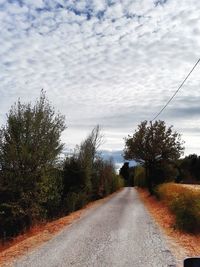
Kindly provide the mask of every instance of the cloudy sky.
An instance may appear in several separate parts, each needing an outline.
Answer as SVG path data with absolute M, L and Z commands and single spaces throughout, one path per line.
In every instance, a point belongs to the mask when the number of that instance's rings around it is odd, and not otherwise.
M 200 1 L 194 0 L 59 0 L 0 0 L 0 124 L 5 123 L 5 115 L 9 108 L 19 97 L 24 101 L 31 101 L 38 97 L 42 87 L 46 91 L 49 99 L 56 108 L 65 115 L 68 128 L 64 133 L 62 138 L 68 148 L 73 148 L 75 144 L 80 143 L 96 124 L 101 124 L 105 136 L 104 153 L 112 151 L 117 159 L 124 144 L 123 137 L 132 133 L 141 120 L 151 120 L 171 96 L 180 84 L 200 56 Z M 194 153 L 200 153 L 200 66 L 199 64 L 187 82 L 173 101 L 159 117 L 180 132 L 185 142 L 185 154 Z

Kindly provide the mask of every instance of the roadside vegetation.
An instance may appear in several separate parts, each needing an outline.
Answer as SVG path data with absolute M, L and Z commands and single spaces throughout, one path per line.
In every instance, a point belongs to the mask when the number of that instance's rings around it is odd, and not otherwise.
M 134 160 L 138 162 L 137 166 L 130 169 L 130 173 L 133 177 L 134 183 L 135 186 L 149 190 L 150 195 L 154 195 L 157 199 L 157 201 L 161 201 L 168 207 L 170 211 L 175 217 L 175 224 L 171 227 L 192 233 L 200 233 L 200 190 L 195 190 L 180 184 L 200 184 L 200 157 L 194 154 L 181 158 L 184 149 L 181 137 L 177 132 L 173 131 L 173 127 L 167 127 L 164 121 L 155 121 L 155 123 L 144 121 L 138 127 L 132 136 L 129 135 L 125 140 L 124 158 L 127 160 Z
M 175 223 L 171 226 L 175 229 L 184 230 L 182 231 L 193 233 L 200 233 L 200 184 L 198 187 L 199 180 L 194 179 L 194 176 L 191 180 L 191 175 L 187 176 L 183 169 L 182 171 L 183 177 L 182 175 L 181 181 L 177 182 L 175 177 L 169 176 L 168 181 L 161 183 L 154 187 L 153 191 L 153 195 L 156 197 L 157 201 L 160 201 L 169 208 L 170 212 L 175 216 Z M 148 185 L 147 181 L 148 177 L 146 177 L 145 172 L 145 168 L 142 166 L 136 166 L 134 173 L 134 185 L 139 188 L 148 189 L 147 185 Z M 196 185 L 191 186 L 186 184 L 184 177 L 185 177 L 186 181 L 193 181 Z M 174 173 L 177 171 L 177 176 L 180 180 L 180 175 L 175 168 Z M 180 161 L 183 162 L 183 160 Z
M 66 156 L 63 160 L 60 156 L 64 146 L 61 142 L 61 134 L 66 128 L 64 116 L 56 112 L 47 99 L 44 92 L 42 91 L 40 97 L 34 104 L 17 102 L 11 108 L 7 115 L 7 120 L 5 125 L 1 127 L 0 132 L 0 240 L 4 242 L 26 231 L 36 224 L 61 217 L 86 205 L 89 201 L 99 199 L 117 190 L 123 186 L 123 179 L 115 173 L 115 169 L 112 160 L 105 161 L 98 152 L 98 149 L 101 144 L 102 138 L 99 126 L 96 126 L 84 141 L 77 147 L 72 155 Z
M 141 122 L 137 129 L 132 136 L 130 135 L 125 139 L 124 158 L 127 160 L 135 160 L 144 167 L 145 173 L 147 186 L 150 193 L 153 194 L 154 192 L 154 188 L 159 184 L 168 181 L 168 179 L 173 179 L 176 174 L 177 173 L 173 173 L 173 163 L 177 161 L 183 153 L 184 148 L 181 139 L 180 135 L 175 131 L 173 131 L 172 126 L 167 127 L 164 121 L 158 121 L 153 122 L 155 123 L 145 121 Z
M 175 227 L 182 230 L 195 233 L 200 231 L 200 189 L 198 190 L 193 189 L 185 187 L 185 186 L 173 183 L 167 183 L 158 186 L 156 192 L 158 199 L 163 201 L 170 210 L 175 216 Z

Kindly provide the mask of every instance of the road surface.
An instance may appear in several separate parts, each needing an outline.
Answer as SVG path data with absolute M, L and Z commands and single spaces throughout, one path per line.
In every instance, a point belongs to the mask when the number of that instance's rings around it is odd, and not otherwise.
M 125 188 L 99 207 L 89 209 L 83 217 L 70 226 L 66 227 L 63 231 L 56 235 L 53 239 L 39 247 L 37 249 L 15 262 L 13 266 L 18 267 L 53 267 L 60 266 L 89 267 L 93 266 L 98 267 L 157 267 L 176 266 L 175 260 L 165 242 L 164 238 L 150 217 L 144 206 L 140 200 L 135 189 L 131 188 Z

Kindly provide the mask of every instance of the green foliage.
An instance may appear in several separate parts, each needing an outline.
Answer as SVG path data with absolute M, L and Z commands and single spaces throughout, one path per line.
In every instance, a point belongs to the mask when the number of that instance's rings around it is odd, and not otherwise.
M 11 109 L 7 117 L 7 125 L 1 129 L 0 148 L 0 159 L 1 169 L 5 171 L 14 172 L 16 173 L 20 180 L 21 175 L 31 172 L 35 172 L 39 174 L 42 168 L 50 166 L 50 168 L 55 161 L 57 156 L 61 151 L 63 146 L 60 142 L 60 137 L 62 132 L 65 128 L 64 117 L 59 114 L 55 114 L 54 110 L 46 99 L 45 95 L 42 91 L 40 98 L 33 107 L 29 104 L 22 104 L 19 100 Z M 34 177 L 38 178 L 38 174 Z
M 62 172 L 56 169 L 52 169 L 43 175 L 40 183 L 38 186 L 39 190 L 39 203 L 42 209 L 44 218 L 51 218 L 57 215 L 61 206 L 62 197 L 63 189 L 63 177 Z
M 187 156 L 179 161 L 179 167 L 181 170 L 181 175 L 180 180 L 185 181 L 196 183 L 200 183 L 200 156 L 195 155 L 197 154 L 192 154 L 188 156 Z
M 78 148 L 76 152 L 73 156 L 66 159 L 64 165 L 64 176 L 65 192 L 70 191 L 78 192 L 83 191 L 87 194 L 89 198 L 92 197 L 98 198 L 106 195 L 110 193 L 111 191 L 112 176 L 113 176 L 115 172 L 113 163 L 110 161 L 105 161 L 98 156 L 97 150 L 100 144 L 102 139 L 102 135 L 100 133 L 100 129 L 97 125 L 88 136 L 81 144 Z
M 85 175 L 84 170 L 81 165 L 79 157 L 72 156 L 72 157 L 66 159 L 64 166 L 64 197 L 63 208 L 66 213 L 74 211 L 84 206 L 89 200 L 101 198 L 119 189 L 124 186 L 124 181 L 120 176 L 116 175 L 112 161 L 106 161 L 100 158 L 100 157 L 93 162 L 91 173 L 92 173 L 91 180 L 91 184 L 92 188 L 88 195 L 88 189 L 85 185 Z
M 115 172 L 114 165 L 112 161 L 113 160 L 106 161 L 99 157 L 94 163 L 94 170 L 92 179 L 93 191 L 93 198 L 97 199 L 107 195 L 119 189 L 123 183 L 123 181 Z
M 124 187 L 124 179 L 121 179 L 123 178 L 119 175 L 114 174 L 112 178 L 112 183 L 111 192 L 114 192 L 120 189 L 120 188 Z
M 180 136 L 177 132 L 173 132 L 172 127 L 167 127 L 164 121 L 155 121 L 153 124 L 151 121 L 149 125 L 147 121 L 142 121 L 138 128 L 132 136 L 129 135 L 125 140 L 125 144 L 124 155 L 125 159 L 133 159 L 143 164 L 146 169 L 148 188 L 151 193 L 153 192 L 153 187 L 157 184 L 166 180 L 163 167 L 161 168 L 164 163 L 168 163 L 172 162 L 180 157 L 183 151 L 183 142 L 181 142 Z M 160 169 L 159 177 L 157 179 L 156 176 Z M 159 163 L 162 162 L 162 164 Z
M 1 227 L 0 232 L 1 237 L 3 237 L 5 235 L 9 237 L 15 234 L 19 233 L 19 231 L 25 227 L 24 225 L 25 217 L 26 215 L 24 211 L 18 204 L 14 203 L 1 203 L 0 206 L 0 222 Z
M 177 227 L 182 230 L 189 232 L 196 232 L 200 231 L 200 193 L 199 191 L 184 187 L 184 186 L 171 183 L 167 183 L 169 184 L 164 184 L 159 186 L 157 189 L 157 194 L 159 198 L 159 199 L 163 200 L 165 203 L 175 215 L 176 221 L 176 227 Z
M 129 167 L 129 186 L 134 186 L 135 185 L 134 181 L 135 177 L 135 167 L 131 166 L 133 167 Z
M 64 162 L 63 172 L 64 176 L 64 181 L 63 179 L 64 185 L 64 194 L 67 194 L 67 192 L 71 191 L 75 191 L 73 192 L 84 190 L 85 186 L 85 183 L 87 179 L 85 179 L 86 173 L 84 168 L 81 163 L 80 159 L 75 155 L 66 158 Z
M 157 158 L 161 158 L 166 160 L 171 159 L 178 159 L 181 155 L 183 150 L 182 143 L 180 139 L 180 135 L 176 132 L 172 132 L 172 126 L 167 128 L 164 121 L 156 121 L 148 125 L 147 121 L 142 121 L 138 128 L 132 136 L 128 136 L 128 138 L 125 138 L 125 144 L 124 155 L 126 159 L 134 159 L 138 161 L 144 162 L 148 161 L 148 162 L 156 160 Z
M 54 110 L 46 99 L 45 95 L 42 91 L 40 98 L 33 106 L 30 104 L 22 104 L 19 100 L 11 109 L 7 117 L 7 124 L 0 131 L 0 238 L 10 238 L 32 226 L 36 223 L 77 210 L 85 205 L 91 200 L 103 197 L 117 190 L 123 186 L 123 182 L 120 177 L 116 176 L 113 161 L 105 161 L 98 156 L 97 150 L 101 142 L 102 137 L 99 126 L 95 127 L 90 134 L 81 144 L 74 155 L 66 158 L 63 164 L 58 166 L 58 158 L 63 146 L 60 141 L 60 136 L 65 127 L 64 117 L 59 114 L 56 114 Z
M 114 165 L 112 161 L 106 161 L 101 158 L 98 154 L 97 150 L 100 145 L 102 138 L 99 126 L 96 126 L 92 131 L 76 150 L 72 156 L 66 158 L 64 162 L 63 175 L 63 183 L 64 187 L 63 194 L 63 209 L 65 213 L 71 212 L 85 205 L 89 200 L 101 198 L 117 190 L 123 186 L 123 182 L 121 178 L 116 175 Z
M 153 169 L 153 181 L 152 183 L 154 187 L 165 182 L 173 182 L 175 181 L 178 174 L 178 171 L 176 167 L 169 162 L 164 160 L 160 160 L 155 163 Z
M 17 233 L 25 227 L 32 225 L 35 221 L 40 220 L 52 213 L 53 207 L 58 207 L 60 188 L 53 176 L 48 176 L 49 172 L 56 164 L 57 157 L 61 151 L 63 146 L 60 141 L 61 134 L 65 127 L 64 117 L 55 113 L 54 109 L 49 103 L 43 91 L 40 97 L 33 106 L 30 104 L 22 104 L 20 100 L 12 106 L 7 116 L 7 122 L 5 126 L 1 128 L 0 133 L 0 196 L 1 204 L 0 209 L 4 217 L 0 221 L 0 228 L 6 230 L 9 236 L 8 229 L 12 228 L 12 234 Z
M 145 172 L 145 168 L 141 166 L 137 166 L 135 167 L 134 178 L 134 185 L 140 187 L 144 188 L 147 187 L 146 177 Z
M 66 213 L 72 212 L 81 208 L 87 204 L 88 202 L 88 198 L 85 192 L 77 192 L 79 193 L 73 192 L 69 192 L 66 196 L 64 200 L 65 210 Z
M 191 193 L 187 192 L 176 197 L 171 203 L 170 207 L 171 209 L 174 213 L 176 217 L 176 223 L 177 227 L 183 230 L 185 230 L 189 232 L 195 232 L 195 230 L 200 229 L 200 218 L 199 220 L 200 214 L 200 201 L 198 197 L 198 199 Z
M 121 177 L 123 177 L 127 184 L 129 183 L 130 176 L 130 172 L 129 163 L 127 162 L 125 162 L 121 168 L 120 167 L 119 173 Z

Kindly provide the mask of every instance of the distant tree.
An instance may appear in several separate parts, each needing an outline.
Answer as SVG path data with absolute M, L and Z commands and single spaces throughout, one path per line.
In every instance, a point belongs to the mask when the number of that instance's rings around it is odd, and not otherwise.
M 85 187 L 85 183 L 84 178 L 85 176 L 84 169 L 81 164 L 81 163 L 76 154 L 71 155 L 73 156 L 67 157 L 65 159 L 63 168 L 64 174 L 64 191 L 63 193 L 65 197 L 69 191 L 70 193 L 71 191 L 76 192 L 83 191 Z
M 94 170 L 94 163 L 98 156 L 98 149 L 101 144 L 103 140 L 103 137 L 100 131 L 100 127 L 101 126 L 97 125 L 80 145 L 81 146 L 77 146 L 76 150 L 73 156 L 66 158 L 64 164 L 64 196 L 66 196 L 67 192 L 71 191 L 75 192 L 79 192 L 81 189 L 86 195 L 90 195 L 92 191 L 92 178 Z
M 101 126 L 97 125 L 88 136 L 80 145 L 78 157 L 82 167 L 84 169 L 85 175 L 85 191 L 91 192 L 92 186 L 91 180 L 94 169 L 94 162 L 96 158 L 97 160 L 98 154 L 98 149 L 102 143 L 103 141 L 103 135 L 101 134 L 100 127 Z
M 182 172 L 182 180 L 187 181 L 192 180 L 198 182 L 200 181 L 200 156 L 198 156 L 195 154 L 191 154 L 180 160 L 179 165 Z
M 127 185 L 128 185 L 129 181 L 129 162 L 125 162 L 121 168 L 120 169 L 119 173 L 124 179 L 125 180 Z
M 98 147 L 99 148 L 103 141 L 103 135 L 101 134 L 101 130 L 99 125 L 97 125 L 91 132 L 87 137 L 81 144 L 79 150 L 79 157 L 82 162 L 86 161 L 91 163 L 92 164 L 97 156 L 98 152 L 97 154 Z
M 156 183 L 154 176 L 157 164 L 157 163 L 161 161 L 166 162 L 174 161 L 178 159 L 182 155 L 184 148 L 180 136 L 177 132 L 173 132 L 172 127 L 167 127 L 164 121 L 157 121 L 148 123 L 147 121 L 142 121 L 138 127 L 138 128 L 132 136 L 129 135 L 125 140 L 125 144 L 124 155 L 125 159 L 133 159 L 139 162 L 144 164 L 146 171 L 147 182 L 150 193 L 153 193 L 153 187 Z
M 135 172 L 136 166 L 133 166 L 129 167 L 129 186 L 135 186 Z
M 0 129 L 0 168 L 1 172 L 0 179 L 0 193 L 1 197 L 0 214 L 4 214 L 4 218 L 10 214 L 15 214 L 16 218 L 26 217 L 26 221 L 30 223 L 42 212 L 39 200 L 44 204 L 45 200 L 41 198 L 41 194 L 46 198 L 44 193 L 48 194 L 49 190 L 48 186 L 51 187 L 51 181 L 55 186 L 55 181 L 46 177 L 50 170 L 54 168 L 57 158 L 63 147 L 60 140 L 61 134 L 65 128 L 65 120 L 63 116 L 55 113 L 55 111 L 46 98 L 45 94 L 42 90 L 40 97 L 33 106 L 30 104 L 23 104 L 20 100 L 12 106 L 7 116 L 7 124 Z M 44 184 L 43 191 L 40 195 L 42 183 Z M 16 213 L 19 209 L 19 214 Z
M 80 207 L 88 201 L 92 199 L 97 199 L 107 195 L 110 193 L 115 191 L 123 186 L 123 181 L 120 177 L 116 175 L 115 168 L 114 164 L 112 160 L 104 160 L 98 151 L 99 146 L 103 143 L 103 136 L 100 131 L 100 127 L 97 125 L 80 145 L 76 149 L 73 155 L 65 159 L 63 171 L 64 175 L 64 188 L 63 201 L 64 205 L 63 209 L 67 212 L 77 209 L 77 207 Z

